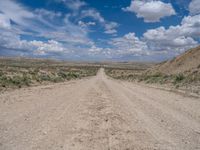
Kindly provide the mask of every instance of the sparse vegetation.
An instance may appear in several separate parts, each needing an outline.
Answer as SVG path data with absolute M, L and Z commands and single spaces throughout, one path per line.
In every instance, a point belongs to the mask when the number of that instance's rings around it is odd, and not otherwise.
M 185 77 L 183 74 L 177 74 L 176 76 L 175 74 L 174 81 L 173 83 L 175 84 L 175 85 L 184 81 Z
M 10 88 L 19 88 L 34 85 L 45 83 L 53 82 L 54 83 L 61 82 L 73 79 L 78 79 L 89 76 L 93 76 L 96 75 L 98 68 L 97 66 L 88 66 L 90 65 L 81 66 L 64 63 L 59 62 L 55 63 L 56 62 L 34 61 L 35 60 L 29 61 L 23 61 L 1 60 L 0 65 L 0 90 Z
M 180 89 L 185 88 L 188 90 L 194 90 L 191 92 L 199 93 L 200 92 L 199 88 L 200 82 L 200 71 L 198 70 L 194 70 L 196 71 L 182 73 L 172 74 L 166 74 L 159 72 L 153 72 L 145 70 L 138 70 L 132 69 L 134 70 L 126 69 L 121 69 L 111 68 L 107 68 L 106 70 L 106 74 L 111 77 L 117 79 L 132 81 L 139 82 L 143 82 L 149 84 L 163 84 L 171 86 L 177 89 Z

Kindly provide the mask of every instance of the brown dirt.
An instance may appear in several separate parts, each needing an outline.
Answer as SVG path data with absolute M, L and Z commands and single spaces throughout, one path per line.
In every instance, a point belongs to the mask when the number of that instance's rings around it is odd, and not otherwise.
M 186 71 L 192 71 L 197 69 L 200 70 L 200 46 L 195 48 L 194 48 L 187 51 L 181 55 L 177 57 L 172 60 L 170 60 L 157 66 L 152 69 L 157 72 L 157 71 L 168 74 L 173 74 L 182 73 Z
M 102 68 L 95 77 L 51 85 L 34 87 L 7 92 L 0 94 L 0 150 L 156 150 L 200 150 L 200 99 L 196 98 L 183 96 L 178 94 L 123 81 L 119 81 L 108 78 L 105 74 Z

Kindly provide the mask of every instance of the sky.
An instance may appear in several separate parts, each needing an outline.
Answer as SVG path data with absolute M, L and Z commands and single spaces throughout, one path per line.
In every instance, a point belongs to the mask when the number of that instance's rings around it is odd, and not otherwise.
M 0 0 L 0 56 L 10 56 L 59 59 L 63 60 L 92 61 L 163 61 L 174 57 L 191 48 L 198 46 L 200 42 L 200 0 Z

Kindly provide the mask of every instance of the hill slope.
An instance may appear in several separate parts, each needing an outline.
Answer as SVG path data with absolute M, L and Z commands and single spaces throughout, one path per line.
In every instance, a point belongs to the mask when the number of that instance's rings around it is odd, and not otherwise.
M 164 63 L 157 65 L 153 70 L 155 69 L 156 71 L 168 74 L 173 74 L 182 73 L 188 71 L 190 72 L 195 70 L 198 69 L 199 71 L 200 67 L 200 46 L 195 48 L 194 48 L 187 51 L 181 55 L 172 60 L 170 60 Z

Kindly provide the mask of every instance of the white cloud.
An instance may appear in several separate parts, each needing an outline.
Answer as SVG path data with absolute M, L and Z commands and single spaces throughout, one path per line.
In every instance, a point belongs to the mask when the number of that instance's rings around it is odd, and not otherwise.
M 123 8 L 124 11 L 132 12 L 136 13 L 137 17 L 140 18 L 144 18 L 144 21 L 147 22 L 159 22 L 161 18 L 163 18 L 169 16 L 175 15 L 176 13 L 171 4 L 169 3 L 165 3 L 161 1 L 157 0 L 142 0 L 144 1 L 136 0 L 132 0 L 130 6 L 126 8 Z
M 189 5 L 189 10 L 191 15 L 193 15 L 200 14 L 200 0 L 192 0 L 190 4 Z
M 20 51 L 26 51 L 33 54 L 42 54 L 59 53 L 64 53 L 68 51 L 63 44 L 53 40 L 49 40 L 46 42 L 42 41 L 38 41 L 34 40 L 33 41 L 21 40 L 19 35 L 13 33 L 9 31 L 1 31 L 0 34 L 0 43 L 1 47 L 3 47 L 9 50 L 10 49 L 14 49 Z
M 63 53 L 67 51 L 62 44 L 56 41 L 52 40 L 46 41 L 48 42 L 37 41 L 33 40 L 35 41 L 30 41 L 28 44 L 31 46 L 36 48 L 37 49 L 33 52 L 37 54 L 41 54 L 45 55 L 43 54 L 56 53 Z
M 121 55 L 121 56 L 129 54 L 131 55 L 138 56 L 145 55 L 149 55 L 149 52 L 146 50 L 148 49 L 146 43 L 142 41 L 137 37 L 136 37 L 135 33 L 129 33 L 127 34 L 122 37 L 116 38 L 114 38 L 108 43 L 114 47 L 112 48 L 115 52 L 117 55 Z
M 115 22 L 107 21 L 97 10 L 90 8 L 79 9 L 86 5 L 83 1 L 77 0 L 74 1 L 70 0 L 64 0 L 65 3 L 69 2 L 68 5 L 72 12 L 76 11 L 76 14 L 66 14 L 58 12 L 55 12 L 44 9 L 31 10 L 20 4 L 15 1 L 8 0 L 3 3 L 0 0 L 0 47 L 7 50 L 15 50 L 19 52 L 32 54 L 30 56 L 36 55 L 57 56 L 69 58 L 73 57 L 82 58 L 93 58 L 106 59 L 119 58 L 152 57 L 156 55 L 162 56 L 169 55 L 182 52 L 187 49 L 195 46 L 198 44 L 197 40 L 200 36 L 200 15 L 196 15 L 184 17 L 180 25 L 174 26 L 170 26 L 169 28 L 161 27 L 155 29 L 151 29 L 144 33 L 142 37 L 138 37 L 133 33 L 128 33 L 121 37 L 107 39 L 101 43 L 100 41 L 94 42 L 90 39 L 88 35 L 90 27 L 100 24 L 104 28 L 104 33 L 109 34 L 116 35 L 119 24 Z M 138 9 L 138 16 L 140 14 L 145 20 L 151 22 L 158 21 L 165 16 L 166 10 L 162 7 L 162 16 L 158 15 L 157 14 L 161 10 L 154 6 L 153 4 L 154 10 L 152 14 L 152 8 L 146 9 L 146 13 L 150 14 L 145 17 L 143 9 Z M 33 37 L 39 37 L 44 40 L 23 40 L 21 35 L 30 35 Z M 147 6 L 146 3 L 161 3 L 158 1 L 146 0 L 142 2 Z M 131 11 L 131 6 L 125 9 L 127 11 Z M 71 2 L 73 2 L 78 4 L 69 6 Z M 170 9 L 170 4 L 163 3 L 165 6 L 168 5 Z M 88 16 L 92 19 L 86 22 Z M 16 23 L 17 24 L 11 24 L 11 20 Z M 156 12 L 156 16 L 151 15 Z M 14 10 L 19 13 L 12 12 Z M 28 28 L 31 31 L 27 31 Z
M 165 27 L 161 27 L 154 29 L 149 30 L 145 33 L 144 34 L 144 38 L 147 43 L 151 48 L 151 49 L 160 50 L 165 50 L 177 52 L 183 52 L 183 51 L 196 46 L 198 45 L 198 42 L 194 40 L 197 38 L 199 38 L 200 34 L 200 15 L 195 15 L 197 16 L 190 16 L 184 17 L 180 25 L 175 26 L 171 26 L 167 29 L 163 28 Z
M 88 29 L 86 28 L 84 28 L 71 22 L 68 15 L 67 14 L 61 22 L 60 26 L 54 25 L 54 27 L 55 28 L 46 30 L 44 29 L 40 29 L 39 31 L 40 33 L 35 35 L 35 36 L 44 37 L 48 39 L 53 39 L 62 42 L 72 43 L 77 44 L 79 43 L 82 44 L 90 42 L 90 39 L 88 37 Z
M 110 23 L 106 23 L 105 26 L 105 32 L 103 32 L 109 34 L 113 34 L 117 33 L 117 30 L 116 29 L 119 25 L 115 22 L 108 22 Z
M 108 42 L 112 47 L 111 51 L 112 56 L 148 56 L 152 57 L 157 55 L 162 56 L 167 56 L 165 57 L 177 55 L 183 52 L 188 49 L 195 47 L 200 43 L 194 39 L 199 39 L 200 35 L 200 15 L 195 15 L 197 16 L 190 16 L 184 17 L 180 25 L 174 26 L 170 26 L 167 30 L 165 27 L 161 27 L 154 29 L 146 30 L 148 31 L 143 34 L 143 37 L 139 38 L 134 34 L 136 33 L 129 33 L 125 35 L 122 37 L 114 38 Z
M 90 55 L 94 55 L 99 54 L 103 51 L 103 48 L 98 47 L 94 45 L 92 45 L 90 49 L 88 51 Z
M 18 24 L 23 25 L 27 25 L 27 22 L 25 22 L 25 19 L 32 19 L 34 18 L 34 14 L 32 12 L 28 11 L 19 4 L 14 1 L 9 0 L 3 1 L 1 0 L 0 3 L 0 9 L 3 14 L 8 18 Z
M 118 32 L 117 31 L 116 29 L 109 29 L 104 32 L 104 33 L 109 34 L 113 34 L 113 35 Z
M 102 15 L 96 9 L 90 8 L 89 7 L 82 10 L 81 10 L 80 14 L 77 12 L 79 12 L 81 7 L 86 6 L 88 5 L 84 1 L 78 0 L 57 0 L 64 2 L 67 7 L 75 11 L 74 12 L 72 15 L 74 18 L 74 16 L 79 18 L 79 15 L 81 15 L 80 18 L 85 18 L 89 17 L 100 23 L 105 29 L 105 32 L 103 33 L 110 34 L 116 34 L 117 32 L 116 27 L 117 29 L 118 25 L 116 22 L 112 22 L 106 21 Z M 78 24 L 83 27 L 87 27 L 95 25 L 93 21 L 91 23 L 91 21 L 87 23 L 82 21 L 79 21 Z
M 163 56 L 168 57 L 180 54 L 186 50 L 197 46 L 200 43 L 195 39 L 199 39 L 200 35 L 200 15 L 196 15 L 194 16 L 188 16 L 183 18 L 180 25 L 174 26 L 170 26 L 167 30 L 166 28 L 161 26 L 161 27 L 154 29 L 146 30 L 148 31 L 143 34 L 143 37 L 139 38 L 134 34 L 136 33 L 129 33 L 125 35 L 122 37 L 114 38 L 109 41 L 109 43 L 111 46 L 111 55 L 114 56 L 142 56 L 147 57 L 145 56 L 151 57 L 158 56 L 162 57 Z
M 116 22 L 110 22 L 106 24 L 105 23 L 105 28 L 108 30 L 115 28 L 119 26 Z
M 78 11 L 81 7 L 85 6 L 87 4 L 83 1 L 79 0 L 57 0 L 63 2 L 67 7 L 74 11 Z
M 102 60 L 109 59 L 113 59 L 111 58 L 115 56 L 118 54 L 114 53 L 113 49 L 107 47 L 103 48 L 96 45 L 95 44 L 94 42 L 91 47 L 87 50 L 86 51 L 89 57 L 93 57 L 95 61 L 96 60 L 98 59 Z
M 178 47 L 184 47 L 191 46 L 192 44 L 192 46 L 197 44 L 197 43 L 193 38 L 189 37 L 180 36 L 182 37 L 178 37 L 173 40 L 171 44 L 172 45 Z
M 10 48 L 14 48 L 18 49 L 19 48 L 21 44 L 20 43 L 20 39 L 19 35 L 18 35 L 6 30 L 0 30 L 0 45 L 1 47 Z
M 94 9 L 88 9 L 86 10 L 82 10 L 81 12 L 82 18 L 86 17 L 90 17 L 94 19 L 95 20 L 99 21 L 101 23 L 105 23 L 105 19 L 103 18 L 99 12 Z
M 56 1 L 63 2 L 69 8 L 74 11 L 71 15 L 72 17 L 76 17 L 79 18 L 78 25 L 85 28 L 91 26 L 96 25 L 96 23 L 94 23 L 94 21 L 85 22 L 79 19 L 90 18 L 91 18 L 99 23 L 100 23 L 100 25 L 104 27 L 105 31 L 104 33 L 109 34 L 116 34 L 117 32 L 116 28 L 119 26 L 116 22 L 112 22 L 105 20 L 103 16 L 100 13 L 100 12 L 93 8 L 90 8 L 87 4 L 87 3 L 81 0 L 58 0 Z M 80 9 L 83 7 L 84 7 L 82 10 Z M 83 6 L 88 6 L 86 7 Z
M 84 18 L 91 17 L 93 19 L 97 21 L 105 28 L 105 32 L 103 33 L 109 34 L 113 34 L 117 33 L 116 27 L 117 28 L 119 26 L 118 23 L 114 22 L 110 22 L 105 20 L 97 10 L 93 9 L 86 9 L 88 10 L 83 10 L 81 13 L 81 17 Z
M 96 22 L 90 22 L 92 21 L 86 22 L 80 21 L 79 20 L 78 25 L 82 27 L 95 26 L 96 24 Z
M 92 45 L 92 40 L 88 36 L 88 28 L 86 27 L 84 28 L 70 21 L 70 15 L 63 14 L 59 12 L 55 12 L 44 9 L 31 10 L 20 4 L 15 1 L 8 0 L 4 2 L 0 1 L 0 45 L 1 49 L 12 50 L 33 55 L 45 55 L 54 54 L 55 58 L 58 55 L 63 54 L 62 57 L 67 57 L 68 52 L 72 52 L 71 53 L 83 50 L 87 47 Z M 21 35 L 26 35 L 31 36 L 36 38 L 39 37 L 43 39 L 41 41 L 37 40 L 30 41 L 22 39 Z M 94 25 L 94 22 L 88 22 L 87 25 Z M 16 24 L 11 24 L 10 21 L 11 20 Z M 81 45 L 84 48 L 77 48 Z
M 167 38 L 165 37 L 171 37 L 168 39 L 175 39 L 173 38 L 183 36 L 195 38 L 200 36 L 200 15 L 196 15 L 194 16 L 190 16 L 184 17 L 180 25 L 175 26 L 171 26 L 167 29 L 163 28 L 165 27 L 161 27 L 154 29 L 149 30 L 143 35 L 148 39 L 154 40 L 153 39 L 157 40 L 161 39 L 160 40 Z
M 65 15 L 59 12 L 55 12 L 43 9 L 37 9 L 32 11 L 20 4 L 15 1 L 8 0 L 4 2 L 0 0 L 0 9 L 2 13 L 1 15 L 0 13 L 0 25 L 6 27 L 4 26 L 9 27 L 9 21 L 11 20 L 17 24 L 12 24 L 11 28 L 13 32 L 20 34 L 31 35 L 36 37 L 40 37 L 48 39 L 56 40 L 62 42 L 84 43 L 88 43 L 90 40 L 88 37 L 88 32 L 87 28 L 81 28 L 80 26 L 76 25 L 69 20 L 70 15 L 66 15 L 64 18 Z M 59 22 L 59 26 L 55 23 Z
M 189 36 L 194 37 L 200 37 L 200 13 L 199 15 L 191 16 L 184 17 L 182 21 L 180 26 L 177 26 L 175 27 L 181 35 Z
M 91 26 L 96 25 L 96 22 L 94 25 L 94 21 L 87 22 L 87 23 L 79 19 L 91 18 L 99 23 L 100 23 L 100 25 L 104 27 L 105 31 L 104 33 L 109 34 L 116 34 L 117 32 L 116 28 L 119 26 L 116 22 L 112 22 L 105 20 L 103 16 L 100 13 L 100 12 L 93 8 L 87 7 L 86 9 L 86 7 L 81 10 L 82 7 L 84 6 L 88 6 L 86 2 L 79 0 L 58 0 L 56 1 L 63 2 L 69 8 L 74 11 L 71 15 L 72 17 L 76 17 L 80 20 L 78 21 L 78 25 L 85 28 Z
M 10 29 L 11 26 L 10 21 L 6 16 L 0 13 L 0 28 Z
M 35 12 L 36 14 L 42 17 L 47 17 L 53 20 L 54 19 L 57 17 L 61 17 L 62 15 L 62 13 L 60 12 L 54 12 L 44 9 L 36 9 Z

